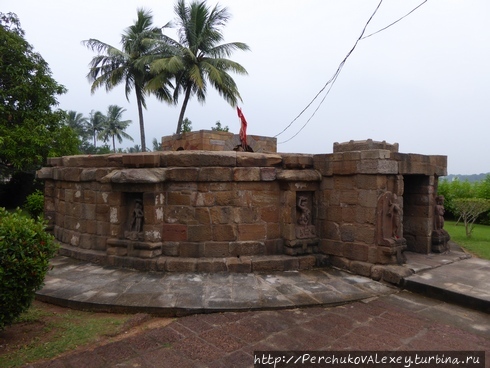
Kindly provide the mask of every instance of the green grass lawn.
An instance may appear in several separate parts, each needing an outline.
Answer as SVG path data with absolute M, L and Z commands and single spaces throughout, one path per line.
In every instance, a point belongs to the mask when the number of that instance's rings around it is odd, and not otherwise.
M 481 258 L 490 260 L 490 226 L 480 225 L 475 225 L 475 227 L 470 238 L 466 237 L 465 228 L 464 224 L 460 222 L 457 226 L 455 221 L 445 221 L 444 229 L 450 234 L 452 240 L 464 248 L 469 252 Z

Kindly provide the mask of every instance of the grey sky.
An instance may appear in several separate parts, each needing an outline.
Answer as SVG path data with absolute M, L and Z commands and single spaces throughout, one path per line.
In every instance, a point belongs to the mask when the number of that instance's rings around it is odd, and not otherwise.
M 429 0 L 409 16 L 389 29 L 361 41 L 346 63 L 334 86 L 315 116 L 295 138 L 278 146 L 279 152 L 331 153 L 334 142 L 368 139 L 399 143 L 401 152 L 448 155 L 448 173 L 456 174 L 490 173 L 490 102 L 490 28 L 488 24 L 489 0 Z M 235 78 L 244 101 L 241 106 L 249 124 L 248 134 L 274 136 L 287 126 L 334 74 L 338 66 L 355 43 L 368 19 L 379 4 L 380 0 L 221 0 L 220 4 L 228 8 L 233 17 L 224 32 L 227 41 L 246 42 L 251 48 L 251 52 L 237 52 L 231 57 L 248 69 L 249 75 Z M 87 79 L 88 63 L 95 54 L 81 45 L 82 40 L 95 38 L 118 47 L 122 31 L 135 20 L 137 7 L 152 9 L 155 25 L 163 25 L 174 18 L 174 0 L 92 0 L 76 1 L 46 0 L 3 0 L 1 12 L 15 12 L 19 17 L 27 39 L 49 64 L 56 80 L 68 88 L 68 93 L 59 99 L 61 108 L 80 112 L 87 116 L 92 109 L 104 112 L 111 103 L 128 109 L 123 118 L 134 120 L 127 132 L 136 140 L 123 142 L 122 147 L 140 144 L 136 104 L 133 95 L 127 103 L 122 87 L 107 93 L 102 89 L 91 95 Z M 209 129 L 218 121 L 238 134 L 239 123 L 236 113 L 215 91 L 209 89 L 207 104 L 203 105 L 191 99 L 186 116 L 192 121 L 194 130 Z M 147 143 L 151 148 L 151 139 L 174 133 L 181 104 L 170 106 L 150 98 L 145 116 Z M 396 20 L 420 4 L 422 0 L 385 0 L 365 33 L 372 33 Z M 290 139 L 306 122 L 323 96 L 284 133 L 278 137 L 278 143 Z M 213 6 L 217 1 L 207 1 Z

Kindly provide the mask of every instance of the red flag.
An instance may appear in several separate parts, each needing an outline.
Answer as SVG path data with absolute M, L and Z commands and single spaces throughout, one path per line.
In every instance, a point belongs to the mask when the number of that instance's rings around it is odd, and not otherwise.
M 237 109 L 238 117 L 240 118 L 241 122 L 241 126 L 239 134 L 242 145 L 242 146 L 246 152 L 247 149 L 247 138 L 246 134 L 247 126 L 247 122 L 240 108 L 238 106 Z

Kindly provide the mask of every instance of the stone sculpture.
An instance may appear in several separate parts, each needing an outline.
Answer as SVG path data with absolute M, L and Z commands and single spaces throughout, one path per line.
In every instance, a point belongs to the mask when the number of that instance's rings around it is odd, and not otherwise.
M 405 262 L 405 256 L 403 253 L 406 248 L 406 240 L 403 236 L 402 222 L 403 220 L 403 212 L 402 203 L 400 205 L 398 195 L 387 191 L 378 200 L 377 212 L 378 216 L 377 235 L 377 240 L 380 252 L 379 257 L 380 263 L 396 263 L 401 264 Z
M 299 208 L 301 212 L 299 217 L 297 221 L 299 225 L 301 225 L 305 226 L 310 225 L 311 221 L 311 210 L 307 207 L 308 202 L 308 198 L 305 196 L 299 196 L 298 199 L 297 207 Z
M 300 225 L 296 227 L 296 238 L 301 239 L 312 238 L 316 236 L 316 231 L 315 226 L 312 225 L 311 218 L 311 210 L 309 206 L 309 201 L 307 196 L 303 195 L 299 195 L 297 201 L 297 207 L 299 211 L 297 218 L 297 224 Z
M 400 237 L 399 234 L 399 230 L 401 222 L 402 213 L 402 209 L 398 203 L 398 198 L 396 194 L 393 194 L 391 199 L 389 203 L 389 209 L 387 214 L 391 219 L 391 235 L 394 239 L 398 239 Z
M 143 230 L 144 214 L 142 201 L 139 199 L 135 200 L 134 208 L 132 212 L 130 226 L 129 231 L 125 232 L 125 234 L 128 239 L 135 240 L 141 238 L 141 234 Z
M 444 215 L 445 211 L 444 204 L 444 197 L 440 195 L 435 197 L 434 216 L 434 224 L 432 234 L 432 251 L 437 253 L 450 252 L 449 245 L 450 235 L 443 229 L 444 225 Z

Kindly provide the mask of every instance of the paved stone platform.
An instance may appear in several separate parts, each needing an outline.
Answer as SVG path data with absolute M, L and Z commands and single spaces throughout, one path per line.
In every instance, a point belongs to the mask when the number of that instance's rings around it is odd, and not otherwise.
M 175 320 L 163 327 L 145 328 L 134 334 L 130 332 L 121 339 L 102 345 L 85 346 L 51 360 L 27 365 L 31 368 L 69 368 L 80 367 L 103 368 L 109 367 L 170 368 L 253 368 L 254 351 L 337 351 L 341 350 L 370 351 L 377 350 L 390 351 L 402 354 L 406 351 L 443 351 L 447 356 L 452 351 L 486 351 L 486 367 L 490 367 L 490 319 L 488 314 L 449 304 L 406 291 L 395 293 L 336 307 L 295 308 L 282 310 L 216 313 L 186 316 Z
M 404 283 L 405 288 L 420 293 L 442 300 L 455 303 L 490 313 L 490 262 L 488 261 L 476 258 L 470 258 L 436 268 L 426 270 L 405 278 Z
M 39 300 L 77 309 L 130 313 L 148 313 L 164 316 L 180 316 L 192 314 L 231 311 L 265 310 L 315 306 L 333 306 L 393 293 L 399 290 L 394 286 L 333 268 L 267 273 L 176 273 L 140 272 L 135 270 L 107 267 L 80 261 L 67 257 L 60 256 L 52 260 L 53 269 L 47 275 L 44 288 L 36 294 Z M 390 276 L 398 286 L 445 301 L 460 304 L 490 314 L 490 261 L 474 258 L 465 252 L 456 243 L 451 243 L 451 252 L 443 254 L 419 254 L 406 252 L 407 262 L 402 266 L 387 266 Z
M 427 295 L 444 301 L 458 304 L 485 312 L 490 314 L 490 261 L 473 257 L 460 248 L 456 243 L 450 242 L 450 252 L 443 254 L 431 254 L 427 255 L 412 253 L 407 253 L 407 263 L 403 266 L 410 269 L 414 274 L 404 277 L 403 287 L 409 290 Z
M 98 311 L 141 313 L 148 313 L 165 316 L 180 316 L 189 314 L 232 311 L 280 309 L 321 305 L 338 305 L 382 295 L 386 295 L 398 291 L 394 287 L 359 276 L 331 268 L 310 270 L 269 273 L 177 273 L 139 272 L 134 270 L 103 267 L 61 256 L 52 260 L 53 269 L 47 275 L 44 288 L 37 293 L 37 298 L 42 301 L 73 308 Z

